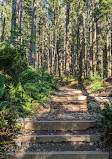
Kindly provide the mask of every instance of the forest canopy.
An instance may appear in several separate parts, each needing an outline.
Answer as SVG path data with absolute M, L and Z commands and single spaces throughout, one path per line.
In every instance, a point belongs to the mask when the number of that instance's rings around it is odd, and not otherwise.
M 25 0 L 27 1 L 19 0 L 2 0 L 0 6 L 0 13 L 1 17 L 0 26 L 1 24 L 0 34 L 1 42 L 9 43 L 13 42 L 17 49 L 17 45 L 23 47 L 30 65 L 32 65 L 37 68 L 42 68 L 47 69 L 50 73 L 61 76 L 61 73 L 65 73 L 68 72 L 79 77 L 80 79 L 86 76 L 93 76 L 99 74 L 102 78 L 107 77 L 111 77 L 112 73 L 112 69 L 111 64 L 112 63 L 111 54 L 112 43 L 111 36 L 111 26 L 112 20 L 111 16 L 112 12 L 112 2 L 109 0 L 79 0 L 81 1 L 75 0 L 37 0 Z

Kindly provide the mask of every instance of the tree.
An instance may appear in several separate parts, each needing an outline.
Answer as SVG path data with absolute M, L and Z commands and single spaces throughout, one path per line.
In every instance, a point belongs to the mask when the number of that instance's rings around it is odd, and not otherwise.
M 72 0 L 56 0 L 49 0 L 44 1 L 38 0 L 25 0 L 27 1 L 19 0 L 9 0 L 1 6 L 1 24 L 2 28 L 0 36 L 2 41 L 6 41 L 10 36 L 12 42 L 14 41 L 19 45 L 17 46 L 24 44 L 26 48 L 27 52 L 27 59 L 29 56 L 29 64 L 34 66 L 40 68 L 42 67 L 45 72 L 46 68 L 50 73 L 61 76 L 63 72 L 78 76 L 80 80 L 81 79 L 88 75 L 93 76 L 99 73 L 102 77 L 109 77 L 112 75 L 111 68 L 112 70 L 111 58 L 112 50 L 111 41 L 112 43 L 111 30 L 111 26 L 112 20 L 111 16 L 112 8 L 110 0 Z M 9 34 L 11 29 L 11 35 Z
M 107 16 L 106 20 L 107 18 L 107 77 L 111 77 L 112 73 L 111 70 L 112 72 L 112 66 L 111 62 L 112 58 L 111 60 L 112 55 L 111 48 L 111 20 L 110 16 Z
M 16 36 L 15 35 L 15 30 L 17 26 L 17 6 L 18 0 L 12 0 L 12 15 L 11 28 L 11 41 L 14 41 Z
M 31 33 L 31 38 L 30 51 L 30 65 L 36 66 L 35 65 L 35 61 L 36 47 L 36 8 L 37 10 L 36 2 L 37 1 L 33 0 L 32 16 L 32 20 Z

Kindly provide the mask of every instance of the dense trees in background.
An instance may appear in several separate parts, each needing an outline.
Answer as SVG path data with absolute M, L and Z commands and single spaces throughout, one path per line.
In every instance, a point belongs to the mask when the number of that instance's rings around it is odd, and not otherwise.
M 26 56 L 28 59 L 30 64 L 38 68 L 48 69 L 49 73 L 55 74 L 61 76 L 62 73 L 69 73 L 78 76 L 80 79 L 86 76 L 93 76 L 99 74 L 103 77 L 108 77 L 112 76 L 112 35 L 112 4 L 111 0 L 53 0 L 45 0 L 47 1 L 39 0 L 2 0 L 0 6 L 0 37 L 1 43 L 7 40 L 15 41 L 21 44 L 25 43 L 26 45 L 25 49 L 27 53 Z

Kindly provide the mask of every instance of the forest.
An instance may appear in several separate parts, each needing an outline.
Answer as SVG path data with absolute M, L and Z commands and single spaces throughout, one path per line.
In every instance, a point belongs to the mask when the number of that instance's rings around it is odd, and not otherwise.
M 76 85 L 82 84 L 89 87 L 93 92 L 98 93 L 104 92 L 112 98 L 112 0 L 0 0 L 0 143 L 0 149 L 2 153 L 4 150 L 4 140 L 5 142 L 21 129 L 21 124 L 16 124 L 16 119 L 20 117 L 25 117 L 31 114 L 37 113 L 40 107 L 45 107 L 50 97 L 50 91 L 57 91 L 59 90 L 58 86 L 72 83 Z M 112 103 L 109 105 L 107 104 L 104 112 L 106 121 L 104 122 L 106 133 L 109 132 L 108 141 L 112 138 Z M 5 143 L 5 148 L 8 149 L 8 147 Z M 108 81 L 108 90 L 106 87 Z
M 53 74 L 57 74 L 61 76 L 61 73 L 64 72 L 64 73 L 68 72 L 77 76 L 80 78 L 87 76 L 93 76 L 98 74 L 102 77 L 111 77 L 111 27 L 111 18 L 112 4 L 111 0 L 106 0 L 82 1 L 84 0 L 76 1 L 78 0 L 63 1 L 59 0 L 55 1 L 51 0 L 47 1 L 27 1 L 23 2 L 22 0 L 16 1 L 7 1 L 3 1 L 1 4 L 1 42 L 7 41 L 14 42 L 19 48 L 21 44 L 26 53 L 27 58 L 28 56 L 29 63 L 37 68 L 43 68 Z

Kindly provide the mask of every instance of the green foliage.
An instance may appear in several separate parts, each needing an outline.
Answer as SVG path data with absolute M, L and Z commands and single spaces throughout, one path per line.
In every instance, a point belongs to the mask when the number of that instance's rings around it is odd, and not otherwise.
M 95 8 L 94 15 L 96 21 L 105 16 L 106 16 L 111 13 L 112 9 L 112 4 L 111 0 L 101 0 L 99 1 L 99 5 L 100 7 L 96 9 Z
M 25 116 L 29 114 L 36 113 L 40 105 L 44 105 L 47 101 L 50 96 L 50 95 L 49 91 L 53 88 L 55 84 L 55 80 L 53 75 L 51 75 L 47 72 L 42 72 L 42 70 L 38 70 L 28 66 L 26 70 L 22 72 L 20 77 L 19 82 L 16 82 L 6 78 L 6 74 L 5 76 L 3 72 L 0 72 L 0 83 L 1 81 L 0 90 L 0 124 L 1 134 L 4 132 L 11 133 L 13 128 L 15 132 L 17 129 L 18 131 L 18 127 L 16 124 L 16 118 L 20 116 Z
M 103 89 L 104 85 L 105 84 L 101 81 L 95 81 L 97 82 L 92 82 L 90 86 L 91 89 L 96 92 L 99 91 L 101 91 Z
M 1 71 L 0 74 L 0 98 L 2 98 L 4 94 L 5 90 L 5 85 L 6 79 L 3 73 Z
M 15 131 L 21 126 L 16 125 L 16 118 L 19 117 L 25 116 L 29 114 L 36 113 L 40 105 L 44 105 L 47 101 L 50 96 L 49 91 L 54 87 L 55 83 L 54 76 L 49 74 L 46 70 L 46 72 L 42 69 L 39 70 L 32 67 L 28 66 L 26 56 L 26 47 L 27 43 L 23 40 L 22 45 L 20 42 L 16 41 L 11 42 L 11 44 L 9 40 L 6 44 L 5 42 L 0 45 L 0 131 L 1 129 L 0 135 L 2 135 L 6 136 Z
M 44 74 L 40 71 L 42 70 L 37 70 L 30 67 L 25 71 L 23 72 L 21 76 L 21 80 L 20 80 L 27 95 L 34 99 L 35 100 L 39 100 L 37 101 L 43 104 L 46 102 L 47 102 L 47 98 L 48 98 L 50 94 L 48 92 L 50 91 L 54 84 L 54 79 L 53 75 L 50 75 L 50 74 L 46 72 Z
M 110 105 L 106 103 L 105 102 L 105 107 L 102 112 L 103 118 L 103 124 L 104 134 L 105 142 L 112 150 L 112 141 L 111 143 L 112 139 L 112 105 Z
M 18 82 L 20 75 L 27 67 L 27 62 L 26 58 L 25 45 L 22 45 L 18 43 L 13 43 L 13 45 L 10 45 L 10 43 L 4 44 L 6 43 L 2 43 L 0 47 L 0 70 L 1 70 L 5 73 L 6 73 L 13 78 L 13 82 L 14 80 Z
M 101 76 L 100 75 L 96 75 L 92 77 L 88 76 L 87 75 L 84 79 L 85 83 L 89 85 L 91 89 L 95 92 L 103 90 L 104 85 L 105 85 L 103 81 L 102 80 Z

